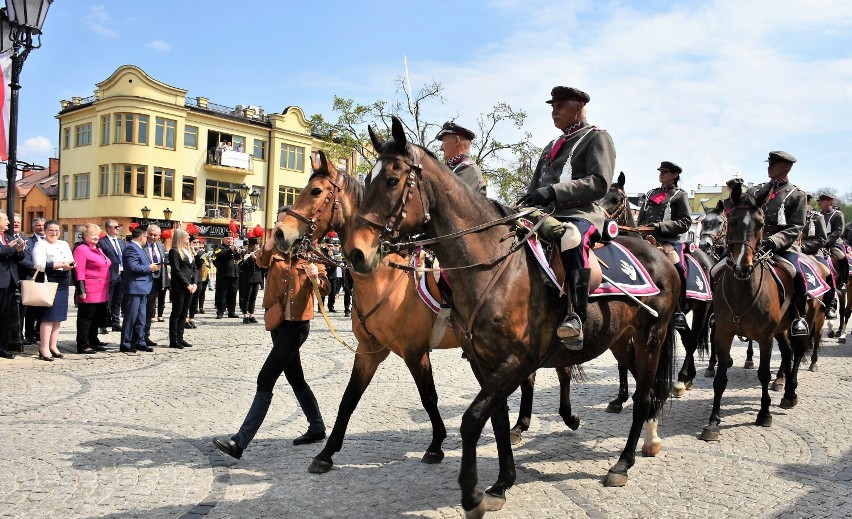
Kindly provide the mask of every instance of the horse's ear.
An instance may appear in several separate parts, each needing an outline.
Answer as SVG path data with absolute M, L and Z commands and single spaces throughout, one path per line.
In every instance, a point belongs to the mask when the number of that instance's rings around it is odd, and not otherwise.
M 395 143 L 400 149 L 405 150 L 407 147 L 407 138 L 403 126 L 401 122 L 395 115 L 392 119 L 392 129 L 391 134 Z
M 620 172 L 618 177 L 617 180 L 617 185 L 623 190 L 625 184 L 625 180 L 626 180 L 624 172 Z
M 722 213 L 724 210 L 724 202 L 721 200 L 719 200 L 716 205 L 714 209 L 711 210 L 718 213 Z
M 373 128 L 371 125 L 368 125 L 368 132 L 373 146 L 376 153 L 380 153 L 385 141 Z
M 757 207 L 762 207 L 768 202 L 772 189 L 763 189 L 753 194 L 754 202 Z
M 322 167 L 325 162 L 325 157 L 324 152 L 320 150 L 316 156 L 312 155 L 311 158 L 311 168 L 314 173 L 318 173 L 321 171 Z
M 742 185 L 737 182 L 731 190 L 731 199 L 734 205 L 738 205 L 740 203 L 742 195 Z

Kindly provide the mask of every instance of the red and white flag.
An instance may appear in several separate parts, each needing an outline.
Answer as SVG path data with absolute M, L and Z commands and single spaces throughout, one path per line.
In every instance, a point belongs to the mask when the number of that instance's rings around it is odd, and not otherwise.
M 9 101 L 11 92 L 10 87 L 12 61 L 11 58 L 11 51 L 0 55 L 0 74 L 2 74 L 2 79 L 3 87 L 0 91 L 0 113 L 2 113 L 2 125 L 0 125 L 0 160 L 4 161 L 8 161 L 8 135 L 10 119 L 10 112 Z

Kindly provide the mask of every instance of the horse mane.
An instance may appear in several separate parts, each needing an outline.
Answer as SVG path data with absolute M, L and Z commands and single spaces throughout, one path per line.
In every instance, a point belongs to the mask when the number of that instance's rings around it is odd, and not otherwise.
M 362 202 L 364 194 L 364 187 L 358 180 L 344 171 L 339 171 L 337 175 L 337 180 L 341 182 L 345 191 L 351 193 L 354 199 L 355 207 L 358 207 Z M 308 183 L 316 177 L 331 179 L 331 172 L 324 169 L 314 172 L 309 176 Z

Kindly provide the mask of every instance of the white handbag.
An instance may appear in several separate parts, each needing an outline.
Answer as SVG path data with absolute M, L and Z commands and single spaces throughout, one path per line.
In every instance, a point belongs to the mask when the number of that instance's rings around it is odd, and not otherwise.
M 54 303 L 59 283 L 47 281 L 46 276 L 44 281 L 40 282 L 35 280 L 37 273 L 30 279 L 25 279 L 21 281 L 22 304 L 25 306 L 44 307 L 51 307 Z

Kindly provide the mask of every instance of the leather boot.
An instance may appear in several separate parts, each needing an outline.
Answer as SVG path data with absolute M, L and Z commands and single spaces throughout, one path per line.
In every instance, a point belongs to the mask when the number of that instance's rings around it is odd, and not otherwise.
M 685 273 L 682 265 L 679 263 L 675 265 L 681 281 L 681 291 L 676 312 L 673 317 L 673 324 L 675 329 L 679 331 L 688 331 L 689 329 L 688 323 L 683 309 L 686 303 L 686 284 Z
M 265 392 L 257 391 L 249 410 L 237 434 L 231 438 L 240 449 L 240 455 L 252 440 L 263 422 L 270 406 L 273 394 L 272 392 Z
M 809 328 L 805 319 L 807 298 L 806 289 L 804 285 L 804 280 L 797 277 L 794 281 L 795 288 L 794 293 L 796 311 L 798 316 L 792 321 L 790 332 L 791 336 L 809 336 Z
M 305 388 L 295 392 L 295 396 L 308 421 L 309 425 L 307 432 L 293 440 L 293 445 L 300 445 L 314 443 L 322 440 L 326 437 L 325 426 L 319 408 L 317 401 L 309 386 Z
M 587 268 L 572 270 L 567 272 L 570 289 L 571 304 L 562 323 L 557 326 L 557 335 L 562 341 L 566 349 L 574 351 L 582 350 L 583 344 L 583 325 L 587 317 L 588 289 L 591 270 Z
M 826 300 L 826 319 L 833 319 L 837 318 L 838 303 L 838 299 L 836 296 L 836 290 L 832 289 L 827 293 Z

